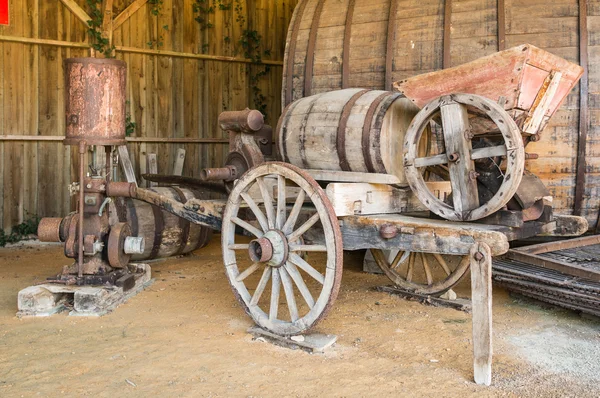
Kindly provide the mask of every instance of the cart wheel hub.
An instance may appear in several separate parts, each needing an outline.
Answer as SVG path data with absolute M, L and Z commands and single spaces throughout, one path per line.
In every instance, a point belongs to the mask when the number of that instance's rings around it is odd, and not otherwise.
M 252 261 L 255 262 L 268 263 L 266 264 L 272 267 L 280 267 L 286 262 L 288 255 L 288 247 L 287 240 L 284 234 L 277 230 L 270 230 L 262 237 L 251 241 L 248 248 L 249 256 Z

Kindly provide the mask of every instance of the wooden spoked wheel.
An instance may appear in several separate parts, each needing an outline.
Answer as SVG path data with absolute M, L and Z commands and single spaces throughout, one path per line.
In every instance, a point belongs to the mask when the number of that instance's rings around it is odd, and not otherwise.
M 269 162 L 252 168 L 241 177 L 231 191 L 223 217 L 222 230 L 222 250 L 227 276 L 237 299 L 257 325 L 276 334 L 288 336 L 303 333 L 312 327 L 325 316 L 337 297 L 341 281 L 343 258 L 342 236 L 335 213 L 324 191 L 312 177 L 298 168 L 289 164 L 277 162 Z M 236 229 L 252 237 L 236 235 Z
M 437 296 L 442 294 L 457 284 L 469 268 L 469 256 L 449 255 L 443 255 L 435 253 L 428 253 L 404 251 L 385 251 L 378 249 L 371 249 L 375 261 L 386 275 L 390 279 L 398 286 L 403 289 L 417 293 Z
M 429 103 L 416 115 L 405 136 L 404 151 L 405 175 L 412 190 L 419 199 L 429 210 L 448 220 L 460 221 L 479 220 L 501 209 L 514 195 L 520 183 L 524 170 L 525 154 L 521 133 L 516 123 L 504 109 L 497 103 L 481 96 L 469 94 L 453 94 L 438 98 Z M 476 160 L 501 158 L 504 169 L 501 173 L 503 180 L 493 196 L 486 203 L 480 203 L 477 183 Z M 443 134 L 444 153 L 419 158 L 419 146 L 423 133 L 432 120 L 441 120 L 441 127 Z M 443 170 L 449 180 L 452 191 L 452 204 L 447 203 L 429 190 L 423 176 L 425 170 L 437 167 Z M 488 135 L 473 131 L 468 118 L 475 115 L 490 119 L 495 130 Z M 482 138 L 486 138 L 487 145 L 473 149 L 473 139 L 483 142 Z

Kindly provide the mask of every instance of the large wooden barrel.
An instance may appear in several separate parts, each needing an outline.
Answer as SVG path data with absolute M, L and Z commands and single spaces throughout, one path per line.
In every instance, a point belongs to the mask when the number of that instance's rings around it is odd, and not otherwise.
M 418 109 L 412 102 L 400 94 L 386 91 L 355 89 L 344 89 L 318 94 L 297 100 L 285 109 L 281 117 L 277 128 L 279 151 L 284 161 L 305 169 L 315 169 L 393 174 L 397 176 L 402 183 L 406 183 L 402 165 L 402 150 L 404 134 Z
M 161 210 L 156 206 L 145 202 L 129 198 L 119 198 L 111 206 L 111 213 L 115 218 L 110 223 L 118 221 L 130 223 L 133 236 L 143 237 L 145 241 L 145 249 L 143 254 L 132 254 L 132 260 L 144 260 L 174 256 L 188 253 L 204 246 L 208 243 L 212 235 L 212 229 L 199 226 L 165 211 Z M 149 189 L 181 202 L 194 198 L 204 198 L 206 194 L 181 187 L 157 187 Z
M 574 62 L 597 58 L 600 46 L 589 46 L 584 54 L 579 42 L 582 35 L 593 31 L 578 22 L 582 11 L 576 1 L 559 0 L 551 2 L 522 1 L 368 0 L 299 0 L 289 25 L 283 70 L 282 103 L 284 107 L 294 100 L 327 91 L 349 88 L 392 89 L 392 83 L 416 75 L 462 64 L 504 49 L 528 43 Z M 580 116 L 578 90 L 573 90 L 546 128 L 542 140 L 528 145 L 528 152 L 539 154 L 539 159 L 526 161 L 526 168 L 541 178 L 552 193 L 554 211 L 569 215 L 573 208 Z M 593 194 L 584 196 L 582 204 L 584 213 L 591 225 L 595 225 L 599 203 L 600 178 L 586 176 L 585 191 Z M 600 69 L 589 64 L 589 104 L 593 103 L 600 81 Z M 592 165 L 594 173 L 598 172 L 599 151 L 595 149 L 596 141 L 588 139 L 585 164 Z M 584 120 L 590 137 L 600 133 L 600 124 Z M 596 10 L 587 6 L 588 18 L 596 18 Z

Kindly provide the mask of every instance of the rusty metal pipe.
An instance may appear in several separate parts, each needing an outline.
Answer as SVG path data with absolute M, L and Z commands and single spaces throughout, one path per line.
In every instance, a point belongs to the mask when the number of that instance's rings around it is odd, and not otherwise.
M 83 234 L 84 212 L 84 194 L 85 188 L 84 177 L 86 165 L 85 166 L 86 158 L 86 150 L 87 146 L 85 141 L 79 141 L 80 166 L 79 175 L 79 220 L 78 243 L 78 276 L 81 277 L 83 276 L 83 250 L 84 238 Z
M 135 183 L 123 182 L 119 182 L 109 181 L 106 186 L 106 195 L 110 197 L 129 197 L 133 198 L 136 197 L 136 193 L 137 187 Z
M 260 111 L 247 109 L 240 111 L 228 111 L 220 113 L 218 120 L 220 126 L 223 130 L 248 133 L 252 134 L 260 130 L 264 124 L 264 117 Z
M 230 165 L 220 168 L 206 168 L 201 170 L 200 175 L 200 179 L 206 181 L 232 181 L 238 178 L 238 174 L 237 170 L 235 166 Z

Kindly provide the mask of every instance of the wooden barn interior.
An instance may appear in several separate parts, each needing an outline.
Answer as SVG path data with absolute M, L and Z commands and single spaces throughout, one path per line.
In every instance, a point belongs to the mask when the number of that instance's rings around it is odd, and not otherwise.
M 0 354 L 0 396 L 277 396 L 598 396 L 600 337 L 600 145 L 600 66 L 600 0 L 0 0 Z M 477 160 L 490 159 L 501 185 L 484 196 Z M 478 120 L 487 115 L 495 130 L 476 147 Z M 77 123 L 87 118 L 108 123 L 99 139 Z M 468 144 L 453 161 L 448 143 L 452 134 Z M 475 152 L 465 178 L 458 182 L 456 165 Z M 422 140 L 431 138 L 446 151 L 422 153 Z M 111 75 L 86 98 L 77 87 L 99 81 Z M 445 169 L 432 183 L 419 165 Z M 387 119 L 391 112 L 403 112 L 401 121 Z

